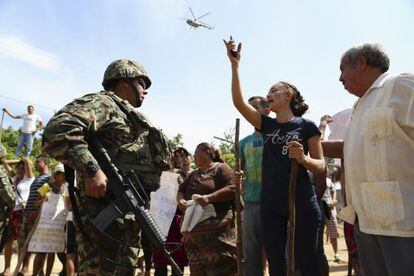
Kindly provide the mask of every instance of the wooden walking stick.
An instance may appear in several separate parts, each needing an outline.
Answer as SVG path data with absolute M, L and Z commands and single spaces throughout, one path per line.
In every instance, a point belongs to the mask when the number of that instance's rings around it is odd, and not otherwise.
M 297 167 L 297 162 L 294 158 L 291 161 L 291 168 L 289 186 L 289 209 L 288 232 L 288 238 L 287 249 L 288 253 L 287 270 L 287 276 L 293 276 L 295 271 L 295 260 L 294 256 L 295 238 L 295 199 L 296 189 Z
M 235 195 L 236 218 L 237 241 L 237 276 L 243 276 L 243 253 L 242 232 L 241 209 L 240 192 L 240 186 L 236 184 Z M 236 172 L 240 172 L 240 165 L 239 142 L 240 120 L 238 117 L 236 120 L 235 139 L 235 148 L 234 146 L 235 154 L 235 168 Z

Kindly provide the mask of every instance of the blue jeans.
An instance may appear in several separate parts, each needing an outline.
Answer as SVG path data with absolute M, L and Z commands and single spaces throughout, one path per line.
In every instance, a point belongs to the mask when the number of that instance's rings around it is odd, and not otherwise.
M 260 202 L 251 202 L 245 202 L 245 207 L 243 213 L 243 252 L 245 261 L 244 271 L 244 275 L 249 276 L 263 276 L 263 248 L 262 231 L 260 215 Z
M 319 262 L 320 256 L 318 250 L 318 232 L 322 219 L 320 210 L 316 200 L 310 200 L 306 202 L 296 202 L 295 253 L 295 267 L 300 270 L 302 276 L 320 276 Z M 269 265 L 269 270 L 270 276 L 286 275 L 286 255 L 288 220 L 287 214 L 283 214 L 275 204 L 271 202 L 262 202 L 261 209 L 261 215 L 263 239 L 265 249 Z
M 32 145 L 34 140 L 34 134 L 32 133 L 24 133 L 22 132 L 19 137 L 19 139 L 18 144 L 16 149 L 15 154 L 17 157 L 19 155 L 22 149 L 23 145 L 25 145 L 25 152 L 24 156 L 28 157 L 30 154 L 32 149 Z
M 414 264 L 413 260 L 414 244 L 414 237 L 406 237 L 388 236 L 369 234 L 364 233 L 360 231 L 358 221 L 355 225 L 355 236 L 358 248 L 358 255 L 359 257 L 363 275 L 388 276 L 410 276 L 414 275 Z

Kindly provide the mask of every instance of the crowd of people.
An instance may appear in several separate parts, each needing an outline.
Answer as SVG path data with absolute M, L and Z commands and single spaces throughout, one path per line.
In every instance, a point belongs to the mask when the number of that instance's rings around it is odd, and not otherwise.
M 58 163 L 54 166 L 53 173 L 49 172 L 50 158 L 46 156 L 37 156 L 35 160 L 34 168 L 38 177 L 34 176 L 32 161 L 28 157 L 24 157 L 18 162 L 7 160 L 2 157 L 2 165 L 10 177 L 15 193 L 15 202 L 13 210 L 8 215 L 7 225 L 3 225 L 2 240 L 4 240 L 4 270 L 1 275 L 13 275 L 15 268 L 11 266 L 11 259 L 13 252 L 13 243 L 17 240 L 18 249 L 17 253 L 21 262 L 16 269 L 19 275 L 24 275 L 28 273 L 31 254 L 28 249 L 31 237 L 36 229 L 37 223 L 43 202 L 46 200 L 46 195 L 40 191 L 45 188 L 52 193 L 57 194 L 61 194 L 65 201 L 65 208 L 69 210 L 70 206 L 67 196 L 67 186 L 63 164 Z M 73 263 L 75 258 L 68 258 L 68 264 L 66 261 L 66 253 L 70 256 L 76 252 L 70 251 L 70 247 L 73 246 L 74 240 L 73 232 L 72 234 L 69 229 L 61 229 L 61 234 L 69 237 L 66 243 L 68 251 L 44 253 L 40 252 L 35 253 L 32 270 L 34 275 L 50 275 L 52 270 L 56 253 L 63 264 L 64 268 L 62 275 L 66 275 L 66 265 Z M 47 258 L 47 264 L 46 271 L 44 274 L 44 265 Z M 71 273 L 67 273 L 67 275 L 74 275 L 74 269 Z M 71 227 L 68 223 L 66 226 Z
M 57 255 L 64 264 L 63 275 L 134 275 L 139 256 L 138 251 L 128 245 L 140 244 L 144 252 L 142 268 L 148 276 L 153 266 L 157 275 L 167 275 L 169 262 L 160 248 L 154 248 L 151 239 L 144 234 L 138 218 L 123 211 L 100 232 L 93 219 L 115 204 L 113 192 L 114 179 L 91 149 L 92 138 L 97 137 L 119 173 L 127 180 L 132 170 L 138 177 L 133 182 L 146 199 L 160 187 L 160 177 L 163 171 L 177 172 L 177 206 L 167 237 L 167 246 L 181 272 L 188 266 L 192 275 L 235 275 L 238 269 L 235 219 L 234 200 L 243 201 L 242 240 L 244 275 L 265 275 L 267 266 L 270 275 L 286 275 L 289 219 L 289 186 L 293 159 L 297 164 L 295 203 L 294 262 L 295 275 L 329 275 L 329 268 L 324 249 L 324 228 L 333 249 L 335 261 L 342 262 L 338 253 L 338 217 L 344 221 L 344 232 L 349 258 L 349 275 L 354 271 L 355 275 L 414 275 L 410 254 L 414 248 L 413 168 L 414 142 L 414 74 L 404 74 L 396 76 L 388 74 L 389 58 L 378 44 L 366 44 L 349 49 L 341 58 L 340 79 L 346 90 L 358 97 L 343 140 L 325 139 L 325 129 L 334 119 L 328 115 L 322 116 L 319 126 L 303 116 L 309 107 L 302 92 L 292 83 L 281 80 L 270 87 L 267 95 L 256 95 L 245 102 L 239 73 L 242 46 L 231 41 L 224 41 L 231 66 L 231 94 L 235 108 L 253 127 L 252 134 L 240 140 L 241 171 L 235 171 L 221 159 L 220 153 L 209 143 L 199 143 L 193 156 L 183 147 L 171 149 L 164 134 L 139 110 L 152 82 L 141 64 L 128 60 L 117 60 L 110 64 L 104 73 L 103 91 L 81 97 L 65 106 L 47 123 L 43 136 L 43 150 L 51 157 L 76 170 L 76 199 L 78 223 L 68 214 L 66 250 Z M 68 185 L 63 164 L 56 165 L 53 174 L 49 172 L 50 158 L 42 155 L 35 159 L 36 178 L 29 157 L 33 132 L 42 128 L 41 119 L 33 115 L 33 106 L 28 106 L 28 116 L 16 116 L 4 109 L 12 117 L 31 121 L 22 133 L 16 155 L 26 142 L 25 156 L 12 168 L 11 162 L 3 160 L 3 165 L 12 180 L 15 192 L 15 208 L 9 213 L 8 232 L 4 247 L 5 269 L 2 275 L 11 275 L 10 262 L 14 241 L 18 240 L 22 266 L 18 268 L 22 275 L 28 272 L 30 254 L 24 248 L 36 223 L 44 199 L 40 191 L 47 182 L 51 192 L 66 195 Z M 180 227 L 187 210 L 194 203 L 204 208 L 214 207 L 215 215 L 198 222 L 190 231 L 181 231 Z M 50 275 L 55 253 L 35 253 L 33 275 L 41 275 L 47 258 L 46 275 Z M 336 182 L 340 182 L 341 194 L 336 194 Z M 327 158 L 338 158 L 327 167 Z M 235 200 L 235 191 L 240 191 L 241 198 Z M 71 203 L 66 199 L 66 208 L 70 211 Z M 345 206 L 336 206 L 339 200 Z

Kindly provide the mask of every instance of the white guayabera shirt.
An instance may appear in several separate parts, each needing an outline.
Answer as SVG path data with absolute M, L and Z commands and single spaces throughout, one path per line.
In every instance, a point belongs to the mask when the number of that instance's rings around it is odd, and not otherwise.
M 355 222 L 355 211 L 358 216 L 360 230 L 365 233 L 391 236 L 414 237 L 414 81 L 414 74 L 402 74 L 394 77 L 385 72 L 377 79 L 363 96 L 356 102 L 344 143 L 344 153 L 347 199 L 349 205 L 343 210 L 342 217 L 351 224 Z

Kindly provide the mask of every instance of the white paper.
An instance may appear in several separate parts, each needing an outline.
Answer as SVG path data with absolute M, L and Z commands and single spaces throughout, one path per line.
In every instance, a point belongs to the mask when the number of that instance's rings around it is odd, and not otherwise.
M 44 202 L 41 209 L 39 222 L 29 244 L 28 251 L 31 252 L 64 252 L 65 247 L 66 233 L 64 228 L 67 220 L 67 211 L 64 204 L 64 200 L 61 194 L 48 193 L 48 200 Z
M 160 187 L 156 192 L 151 192 L 150 212 L 155 221 L 158 225 L 165 236 L 167 236 L 170 227 L 173 219 L 176 212 L 177 204 L 177 200 L 178 184 L 177 179 L 179 175 L 175 173 L 171 172 L 163 172 L 161 176 Z
M 336 114 L 332 116 L 332 122 L 328 124 L 328 125 L 330 132 L 329 137 L 328 135 L 328 140 L 343 140 L 347 129 L 351 114 L 352 114 L 352 109 L 350 108 L 337 113 Z
M 189 232 L 199 223 L 210 217 L 215 217 L 216 213 L 213 205 L 212 204 L 208 204 L 203 207 L 200 204 L 196 203 L 195 199 L 201 195 L 195 194 L 192 196 L 192 200 L 187 201 L 187 207 L 185 212 L 183 221 L 182 223 L 181 232 Z
M 352 109 L 350 108 L 339 112 L 332 116 L 332 122 L 328 124 L 328 127 L 330 131 L 330 133 L 328 137 L 328 140 L 344 140 L 345 136 L 352 113 Z M 340 166 L 341 166 L 341 160 L 337 158 L 335 158 L 335 165 Z

